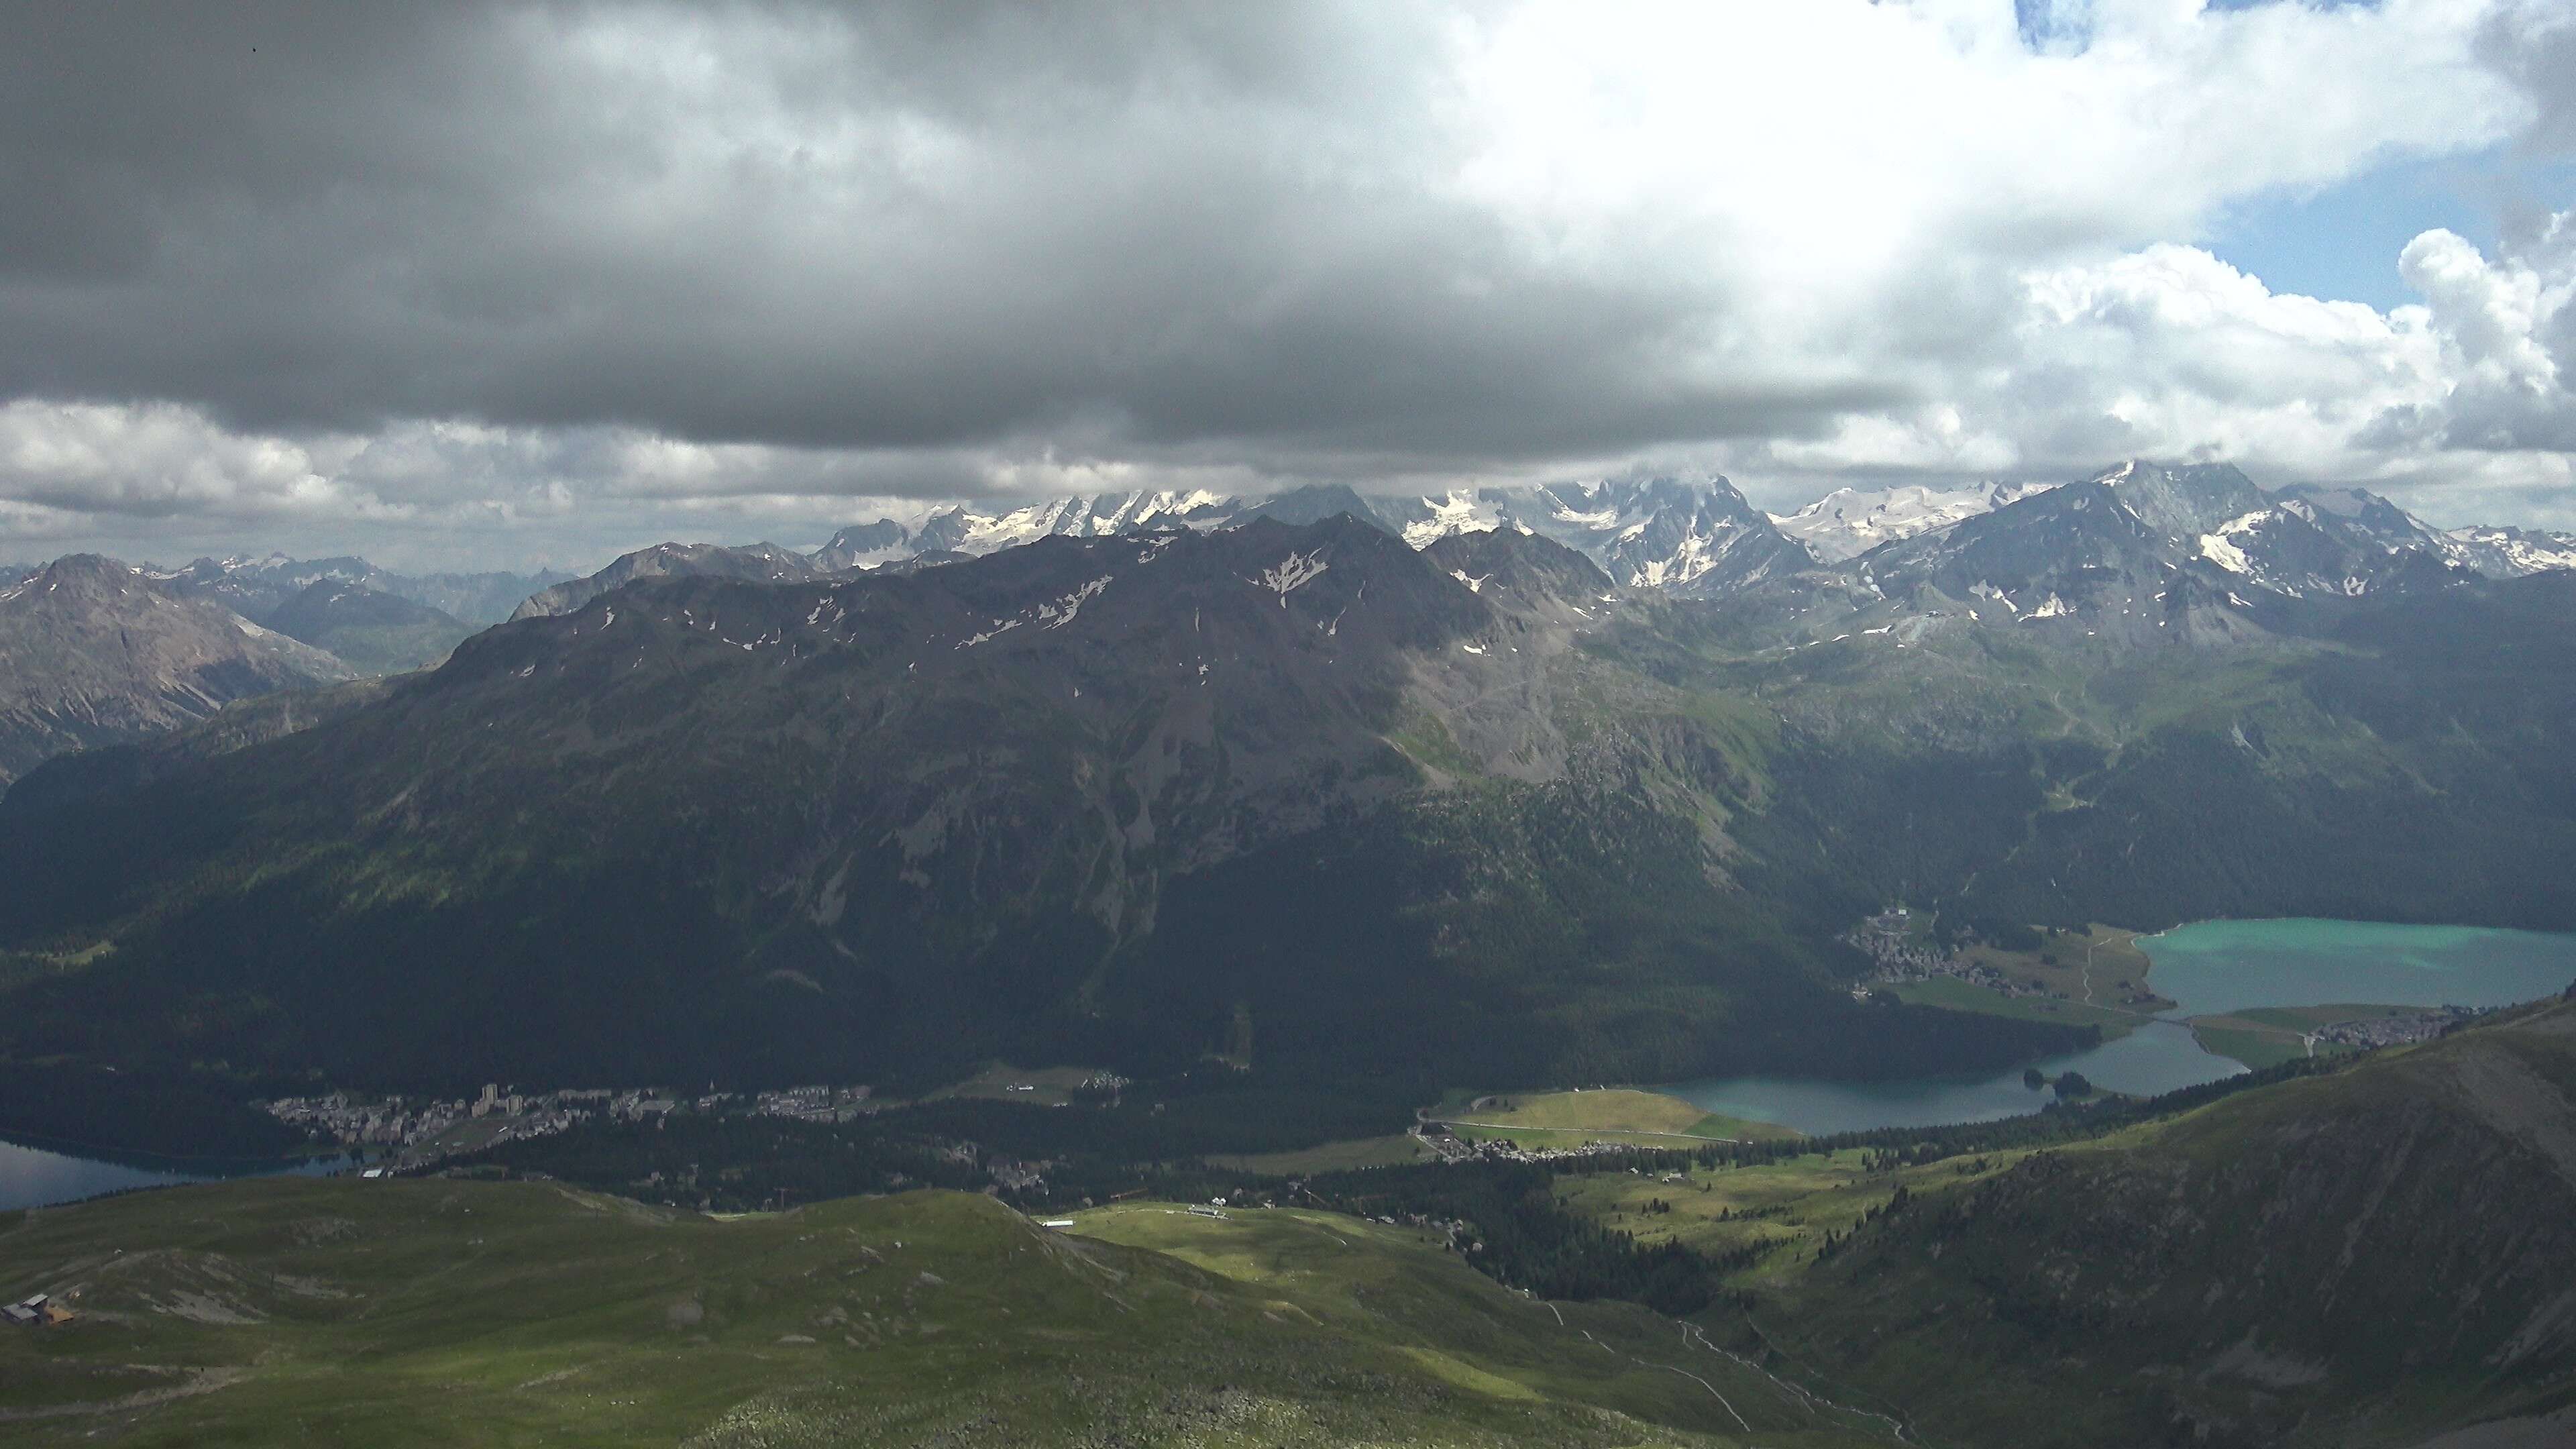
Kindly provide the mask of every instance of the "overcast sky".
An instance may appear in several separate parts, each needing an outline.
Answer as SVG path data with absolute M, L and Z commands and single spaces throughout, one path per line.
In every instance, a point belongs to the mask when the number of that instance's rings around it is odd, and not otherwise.
M 1373 493 L 1659 469 L 1720 470 L 1775 508 L 1847 483 L 2077 477 L 2128 455 L 2234 459 L 2261 481 L 2368 480 L 2438 522 L 2576 523 L 2576 7 L 2559 0 L 2208 4 L 2200 0 L 1158 5 L 66 4 L 0 10 L 0 560 L 88 547 L 167 560 L 215 550 L 358 551 L 399 566 L 582 564 L 659 537 L 810 544 L 891 498 L 1346 481 Z

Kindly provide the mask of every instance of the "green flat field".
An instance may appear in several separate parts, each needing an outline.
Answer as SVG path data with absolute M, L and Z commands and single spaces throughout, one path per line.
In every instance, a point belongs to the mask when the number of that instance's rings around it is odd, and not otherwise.
M 756 1446 L 859 1443 L 976 1445 L 1369 1443 L 1435 1445 L 1855 1445 L 1887 1441 L 1815 1412 L 1641 1308 L 1537 1303 L 1493 1284 L 1421 1231 L 1286 1211 L 1213 1222 L 1159 1205 L 1129 1205 L 1087 1216 L 1084 1236 L 1052 1232 L 979 1195 L 918 1193 L 718 1221 L 540 1183 L 271 1179 L 157 1191 L 0 1219 L 0 1296 L 51 1292 L 80 1313 L 63 1328 L 0 1332 L 0 1438 L 13 1443 L 242 1444 L 500 1444 Z
M 1036 1069 L 1018 1069 L 1005 1063 L 995 1063 L 966 1081 L 931 1092 L 923 1101 L 965 1096 L 1047 1106 L 1069 1104 L 1072 1090 L 1093 1075 L 1094 1069 L 1079 1066 Z M 1026 1086 L 1030 1091 L 1013 1091 L 1013 1087 Z
M 2423 1009 L 2419 1007 L 2396 1005 L 2343 1003 L 2303 1007 L 2279 1007 L 2253 1008 L 2234 1013 L 2232 1017 L 2262 1026 L 2289 1030 L 2293 1032 L 2312 1031 L 2331 1024 L 2414 1014 Z
M 1320 1173 L 1430 1161 L 1438 1155 L 1412 1134 L 1393 1134 L 1388 1136 L 1327 1143 L 1312 1148 L 1272 1153 L 1214 1155 L 1208 1159 L 1213 1165 L 1231 1170 L 1277 1176 L 1302 1177 Z
M 2319 1043 L 2312 1052 L 2306 1034 L 2336 1023 L 2412 1014 L 2421 1008 L 2375 1004 L 2333 1004 L 2307 1007 L 2255 1008 L 2233 1013 L 2192 1018 L 2189 1024 L 2203 1049 L 2232 1058 L 2256 1070 L 2296 1058 L 2352 1050 L 2339 1044 Z
M 2236 1060 L 2250 1069 L 2258 1070 L 2315 1054 L 2300 1033 L 2255 1022 L 2241 1016 L 2213 1016 L 2192 1019 L 2189 1024 L 2195 1040 L 2207 1052 Z
M 2072 1004 L 2131 1009 L 2151 1014 L 2174 1004 L 2154 996 L 2148 984 L 2150 957 L 2134 944 L 2138 932 L 2097 924 L 2047 937 L 2036 951 L 2009 951 L 1982 945 L 1968 948 L 1963 955 L 2015 979 L 2058 993 Z
M 1612 1141 L 1645 1146 L 1687 1147 L 1694 1141 L 1743 1141 L 1792 1137 L 1798 1134 L 1776 1125 L 1712 1114 L 1679 1098 L 1632 1089 L 1604 1089 L 1532 1094 L 1493 1095 L 1442 1108 L 1442 1117 L 1458 1135 L 1471 1141 L 1506 1140 L 1530 1148 L 1565 1148 L 1593 1141 Z
M 1904 1002 L 2014 1018 L 2100 1026 L 2106 1039 L 2123 1036 L 2151 1017 L 2148 1013 L 2043 997 L 2011 996 L 1956 978 L 1934 978 L 1927 980 L 1899 983 L 1890 989 Z

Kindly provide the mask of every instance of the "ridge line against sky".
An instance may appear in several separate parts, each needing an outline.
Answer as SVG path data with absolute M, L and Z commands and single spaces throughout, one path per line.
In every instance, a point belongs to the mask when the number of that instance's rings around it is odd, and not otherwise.
M 665 537 L 810 544 L 894 500 L 1202 487 L 1234 495 L 1333 481 L 1378 494 L 1652 471 L 1724 473 L 1775 512 L 1844 485 L 2074 479 L 2127 456 L 2234 460 L 2261 482 L 2362 481 L 2434 521 L 2576 526 L 2576 8 L 2545 1 L 1822 0 L 1786 7 L 1685 4 L 838 5 L 766 4 L 19 6 L 0 18 L 0 174 L 27 204 L 0 214 L 0 554 L 358 553 L 404 568 L 579 564 Z

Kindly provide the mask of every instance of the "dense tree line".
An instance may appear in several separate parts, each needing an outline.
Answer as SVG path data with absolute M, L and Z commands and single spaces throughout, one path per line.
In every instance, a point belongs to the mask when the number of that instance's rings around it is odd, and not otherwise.
M 1722 1265 L 1678 1243 L 1641 1247 L 1631 1235 L 1566 1211 L 1553 1193 L 1554 1172 L 1539 1164 L 1478 1163 L 1379 1169 L 1318 1177 L 1305 1184 L 1303 1199 L 1362 1216 L 1464 1221 L 1473 1225 L 1466 1260 L 1505 1285 L 1550 1298 L 1570 1300 L 1615 1299 L 1639 1303 L 1675 1317 L 1695 1312 L 1712 1302 L 1714 1276 Z
M 203 1161 L 272 1159 L 308 1144 L 305 1134 L 248 1105 L 250 1097 L 288 1085 L 281 1082 L 152 1069 L 117 1070 L 86 1064 L 0 1065 L 0 1135 L 88 1155 L 121 1151 Z

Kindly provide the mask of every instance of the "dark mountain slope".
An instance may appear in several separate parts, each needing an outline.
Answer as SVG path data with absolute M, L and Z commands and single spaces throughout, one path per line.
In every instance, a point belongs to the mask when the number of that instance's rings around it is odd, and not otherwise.
M 354 668 L 370 674 L 401 673 L 435 665 L 474 630 L 470 626 L 442 612 L 398 596 L 339 579 L 323 579 L 300 592 L 268 616 L 269 628 L 330 652 Z
M 448 665 L 305 730 L 229 752 L 51 767 L 0 806 L 0 949 L 89 969 L 31 976 L 0 1017 L 0 1048 L 243 1062 L 408 1080 L 917 1079 L 990 1055 L 1178 1067 L 1215 1050 L 1308 1081 L 1412 1064 L 1447 1081 L 1654 1079 L 1770 1066 L 1889 1072 L 1998 1059 L 2046 1034 L 1852 1002 L 1835 987 L 1860 965 L 1829 942 L 1892 900 L 1993 920 L 2152 927 L 2205 916 L 2307 914 L 2568 927 L 2576 842 L 2576 718 L 2562 576 L 2235 606 L 2205 557 L 2177 562 L 2104 485 L 2070 485 L 1862 561 L 1912 560 L 1948 584 L 2109 576 L 2132 591 L 2127 628 L 1946 601 L 1940 588 L 1847 597 L 1837 635 L 1790 609 L 1601 597 L 1598 570 L 1552 542 L 1506 529 L 1433 542 L 1423 554 L 1356 520 L 1051 540 L 973 560 L 803 584 L 650 579 L 470 640 Z M 2016 563 L 2041 524 L 2063 538 Z
M 1228 526 L 1237 526 L 1257 518 L 1270 518 L 1292 526 L 1314 523 L 1343 514 L 1394 533 L 1371 504 L 1346 485 L 1308 485 L 1261 500 L 1241 510 L 1228 520 Z
M 0 786 L 56 753 L 129 740 L 205 718 L 233 699 L 350 677 L 351 671 L 332 655 L 256 625 L 214 604 L 185 598 L 118 561 L 78 554 L 0 587 Z
M 2189 465 L 2133 460 L 2104 473 L 2100 480 L 2132 514 L 2167 536 L 2188 538 L 2213 531 L 2229 520 L 2266 507 L 2269 500 L 2241 470 L 2230 464 Z
M 1924 1194 L 1866 1228 L 1793 1296 L 1779 1333 L 1821 1368 L 1906 1404 L 1934 1440 L 2021 1444 L 2398 1445 L 2483 1419 L 2547 1413 L 2576 1403 L 2576 1001 L 2555 1003 L 2325 1074 L 2243 1093 L 2162 1125 L 2034 1156 L 1979 1184 Z
M 1489 586 L 1494 592 L 1487 602 L 1521 612 L 1573 610 L 1587 616 L 1614 587 L 1609 577 L 1577 551 L 1544 538 L 1501 531 L 1447 535 L 1422 550 L 1426 559 L 1482 597 Z
M 2071 925 L 2103 919 L 2143 929 L 2217 916 L 2314 915 L 2563 928 L 2576 927 L 2576 794 L 2568 761 L 2576 758 L 2576 650 L 2562 626 L 2576 574 L 2447 585 L 2430 592 L 2275 601 L 2259 612 L 2208 602 L 2205 559 L 2176 569 L 2143 622 L 2116 609 L 2033 621 L 1996 606 L 1914 596 L 1838 602 L 1830 620 L 1751 605 L 1630 607 L 1583 646 L 1702 700 L 1750 701 L 1772 723 L 1759 752 L 1765 805 L 1727 827 L 1746 848 L 1738 879 L 1790 907 L 1804 928 L 1829 935 L 1888 900 L 1957 907 L 1970 915 Z M 1960 525 L 1961 535 L 2028 503 Z
M 1844 588 L 1825 587 L 1822 574 L 1793 575 L 1770 593 L 1806 591 L 1805 613 L 1811 629 L 1824 629 L 1845 612 L 1883 602 L 1922 613 L 1966 613 L 1979 620 L 2146 645 L 2231 646 L 2272 634 L 2313 635 L 2333 627 L 2339 601 L 2371 596 L 2432 594 L 2474 581 L 2476 574 L 2454 562 L 2452 543 L 2378 499 L 2295 489 L 2267 496 L 2232 466 L 2177 466 L 2132 461 L 2091 480 L 2026 496 L 1942 529 L 1882 545 L 1835 571 Z
M 1568 648 L 1570 625 L 1497 608 L 1394 538 L 1345 516 L 1298 530 L 1265 519 L 1233 531 L 1058 540 L 921 572 L 784 588 L 694 577 L 643 583 L 470 639 L 448 663 L 322 725 L 91 796 L 48 784 L 0 810 L 0 945 L 71 954 L 112 939 L 106 963 L 20 991 L 0 1035 L 10 1049 L 243 1061 L 377 1081 L 885 1079 L 1008 1052 L 1170 1065 L 1222 1044 L 1247 1005 L 1261 1062 L 1292 1074 L 1388 1070 L 1390 1040 L 1426 1044 L 1406 1065 L 1464 1080 L 1573 1067 L 1661 1072 L 1770 1061 L 1845 1022 L 1895 1071 L 1905 1036 L 1941 1061 L 2002 1060 L 2053 1031 L 1859 1008 L 1827 983 L 1816 954 L 1723 887 L 1723 822 L 1755 786 L 1734 741 L 1680 705 Z M 1241 923 L 1304 920 L 1341 955 L 1260 981 Z M 1520 540 L 1529 578 L 1565 569 L 1560 550 Z M 1641 904 L 1616 883 L 1648 868 L 1666 885 Z M 1510 1033 L 1449 1030 L 1461 1002 Z M 1362 898 L 1321 892 L 1356 868 L 1374 883 Z M 1655 1021 L 1624 1057 L 1613 1017 Z
M 149 782 L 231 752 L 315 727 L 383 697 L 387 686 L 384 677 L 369 677 L 336 684 L 280 691 L 234 701 L 207 719 L 118 744 L 94 746 L 49 760 L 0 794 L 0 818 L 51 813 L 119 796 Z
M 1972 606 L 1980 602 L 2007 615 L 2059 616 L 2073 606 L 2130 612 L 2159 593 L 2181 561 L 2167 536 L 2140 518 L 2108 484 L 2092 482 L 2066 485 L 1967 520 L 1946 531 L 1886 545 L 1863 556 L 1858 571 L 1888 595 L 1899 596 L 1925 587 Z
M 665 543 L 624 555 L 595 574 L 554 584 L 527 597 L 510 617 L 516 619 L 568 613 L 609 590 L 640 579 L 663 577 L 707 577 L 774 583 L 797 583 L 822 578 L 832 570 L 793 552 L 768 543 L 737 547 L 703 544 Z

